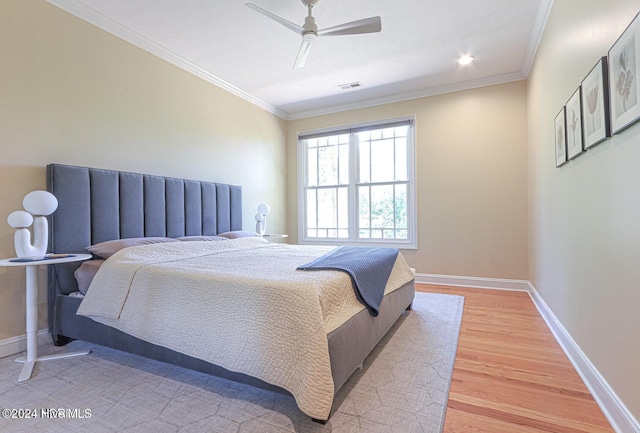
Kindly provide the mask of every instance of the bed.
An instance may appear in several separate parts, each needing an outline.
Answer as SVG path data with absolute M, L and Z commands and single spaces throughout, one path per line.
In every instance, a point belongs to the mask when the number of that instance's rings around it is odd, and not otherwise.
M 56 164 L 47 166 L 47 187 L 59 200 L 58 210 L 50 216 L 50 248 L 52 252 L 85 253 L 88 246 L 111 240 L 150 237 L 176 238 L 214 235 L 242 230 L 242 189 L 238 186 L 126 172 Z M 322 423 L 330 417 L 331 401 L 318 404 L 312 399 L 308 402 L 306 393 L 320 393 L 307 385 L 302 393 L 276 377 L 248 368 L 224 368 L 226 362 L 211 362 L 220 358 L 195 355 L 187 350 L 174 350 L 170 344 L 137 337 L 114 327 L 108 320 L 98 321 L 76 314 L 83 300 L 70 295 L 79 289 L 74 273 L 80 265 L 72 263 L 50 266 L 48 290 L 49 328 L 55 345 L 63 345 L 74 339 L 83 340 L 268 389 L 292 394 L 302 411 Z M 332 398 L 406 309 L 410 308 L 414 295 L 414 282 L 412 278 L 384 296 L 378 316 L 373 318 L 364 308 L 326 334 L 327 368 Z M 259 238 L 230 240 L 223 248 L 244 248 L 251 243 L 265 251 L 262 259 L 267 260 L 274 245 Z M 154 246 L 160 254 L 169 254 L 176 243 Z M 192 242 L 190 249 L 200 251 L 204 248 L 212 248 L 205 242 Z M 134 253 L 137 248 L 126 249 Z

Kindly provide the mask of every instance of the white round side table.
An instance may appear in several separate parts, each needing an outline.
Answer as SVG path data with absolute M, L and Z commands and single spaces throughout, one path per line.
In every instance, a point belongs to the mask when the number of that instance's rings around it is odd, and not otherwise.
M 90 353 L 90 351 L 72 352 L 39 357 L 37 354 L 37 317 L 38 305 L 37 282 L 37 266 L 57 264 L 88 260 L 92 257 L 90 254 L 50 254 L 43 259 L 33 260 L 27 260 L 15 258 L 3 259 L 0 260 L 0 266 L 5 267 L 25 267 L 26 271 L 26 321 L 27 343 L 27 354 L 23 357 L 17 358 L 16 362 L 24 364 L 18 380 L 20 382 L 30 379 L 35 362 L 51 360 L 83 355 Z

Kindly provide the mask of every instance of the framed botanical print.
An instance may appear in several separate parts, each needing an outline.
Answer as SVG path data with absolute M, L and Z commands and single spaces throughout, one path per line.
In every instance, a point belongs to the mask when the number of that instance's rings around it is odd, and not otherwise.
M 555 142 L 556 167 L 559 167 L 563 165 L 568 161 L 567 156 L 566 124 L 565 107 L 563 107 L 554 120 Z
M 585 150 L 590 148 L 603 141 L 611 135 L 610 128 L 609 99 L 609 90 L 607 62 L 607 57 L 602 57 L 583 80 L 581 85 L 582 113 L 584 140 L 584 146 Z
M 565 106 L 566 126 L 567 158 L 570 160 L 580 155 L 584 151 L 583 142 L 582 114 L 581 97 L 580 87 L 573 94 Z
M 638 82 L 640 67 L 640 18 L 637 14 L 632 22 L 608 52 L 608 66 L 609 76 L 611 129 L 613 134 L 620 132 L 640 119 L 640 88 Z

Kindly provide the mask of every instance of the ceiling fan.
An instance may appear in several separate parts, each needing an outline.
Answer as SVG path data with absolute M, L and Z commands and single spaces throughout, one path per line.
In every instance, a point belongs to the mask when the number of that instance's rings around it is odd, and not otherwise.
M 268 17 L 284 26 L 302 36 L 302 43 L 299 49 L 294 65 L 294 69 L 303 67 L 309 54 L 312 43 L 320 36 L 335 36 L 381 32 L 381 18 L 377 16 L 345 23 L 325 29 L 319 30 L 312 15 L 312 8 L 321 0 L 301 0 L 304 5 L 308 8 L 308 13 L 303 26 L 297 25 L 251 3 L 247 3 L 246 6 Z

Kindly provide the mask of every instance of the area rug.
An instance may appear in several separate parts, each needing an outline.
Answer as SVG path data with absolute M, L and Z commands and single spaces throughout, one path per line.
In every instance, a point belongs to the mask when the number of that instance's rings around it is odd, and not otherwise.
M 331 418 L 325 425 L 315 423 L 298 409 L 292 397 L 215 377 L 77 340 L 64 348 L 48 346 L 38 348 L 41 353 L 90 348 L 93 352 L 87 356 L 37 363 L 31 380 L 20 383 L 16 382 L 22 366 L 14 362 L 15 356 L 0 359 L 0 432 L 48 432 L 225 433 L 308 433 L 378 433 L 442 433 L 463 308 L 463 297 L 424 293 L 416 293 L 413 310 L 406 312 L 336 396 Z

